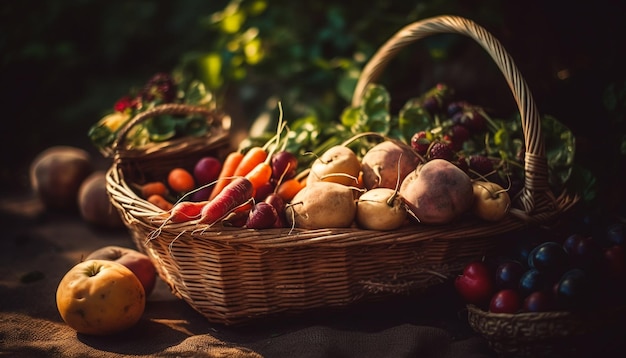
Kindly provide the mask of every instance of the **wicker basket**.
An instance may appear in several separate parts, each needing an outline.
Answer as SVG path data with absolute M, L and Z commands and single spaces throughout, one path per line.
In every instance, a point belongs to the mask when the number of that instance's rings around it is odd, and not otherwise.
M 212 322 L 227 324 L 241 323 L 257 317 L 289 312 L 293 313 L 320 307 L 343 307 L 358 300 L 379 299 L 390 294 L 418 292 L 453 277 L 470 261 L 481 257 L 497 246 L 497 235 L 553 220 L 577 200 L 564 193 L 556 195 L 548 187 L 548 168 L 538 114 L 525 82 L 510 57 L 496 40 L 485 30 L 471 21 L 458 17 L 442 16 L 414 23 L 401 30 L 378 51 L 365 68 L 355 90 L 353 104 L 358 105 L 367 85 L 375 80 L 391 57 L 406 45 L 432 34 L 455 33 L 471 37 L 484 47 L 498 65 L 509 84 L 519 108 L 526 142 L 525 187 L 510 216 L 498 223 L 487 223 L 470 219 L 443 226 L 413 226 L 390 232 L 369 231 L 352 228 L 308 230 L 274 229 L 260 230 L 218 227 L 200 231 L 190 224 L 169 224 L 161 227 L 162 221 L 153 219 L 159 210 L 135 194 L 128 185 L 150 176 L 162 176 L 170 167 L 168 163 L 198 159 L 201 151 L 192 152 L 190 148 L 152 148 L 131 157 L 119 153 L 107 174 L 107 187 L 112 203 L 119 209 L 136 245 L 151 257 L 164 281 L 169 284 L 173 292 Z M 137 123 L 151 115 L 147 114 L 129 124 Z
M 482 335 L 487 341 L 492 349 L 500 356 L 539 357 L 586 357 L 591 353 L 597 354 L 602 344 L 601 338 L 609 336 L 611 330 L 616 331 L 626 317 L 626 306 L 617 306 L 599 311 L 577 312 L 558 311 L 548 312 L 508 314 L 487 312 L 473 305 L 468 305 L 468 321 L 473 330 Z

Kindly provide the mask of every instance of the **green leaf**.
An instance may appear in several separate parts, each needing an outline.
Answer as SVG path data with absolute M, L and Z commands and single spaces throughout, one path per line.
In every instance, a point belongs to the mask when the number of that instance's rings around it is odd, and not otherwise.
M 172 117 L 168 115 L 161 116 L 155 117 L 145 122 L 145 127 L 149 134 L 149 139 L 156 142 L 164 141 L 170 139 L 176 135 L 176 120 Z
M 177 129 L 177 134 L 193 136 L 199 137 L 207 133 L 208 128 L 206 118 L 202 117 L 192 117 L 187 119 L 180 121 L 179 129 Z
M 547 115 L 542 117 L 542 129 L 545 140 L 546 157 L 550 171 L 550 184 L 560 187 L 569 180 L 574 162 L 575 146 L 575 139 L 573 133 L 562 123 L 552 116 Z
M 399 129 L 406 141 L 410 141 L 411 137 L 416 133 L 422 131 L 427 131 L 433 127 L 433 120 L 429 113 L 422 107 L 413 102 L 409 102 L 399 111 L 398 123 Z
M 347 107 L 342 113 L 340 117 L 341 123 L 343 125 L 347 127 L 352 127 L 356 125 L 360 122 L 361 112 L 359 107 Z
M 387 114 L 389 113 L 390 96 L 387 90 L 383 86 L 377 85 L 369 85 L 365 93 L 362 101 L 362 105 L 364 112 L 368 115 L 382 115 L 379 113 L 383 112 Z
M 115 133 L 112 132 L 108 127 L 99 125 L 95 125 L 90 128 L 88 132 L 88 136 L 92 142 L 96 147 L 101 149 L 106 147 L 110 145 L 114 142 L 115 138 Z

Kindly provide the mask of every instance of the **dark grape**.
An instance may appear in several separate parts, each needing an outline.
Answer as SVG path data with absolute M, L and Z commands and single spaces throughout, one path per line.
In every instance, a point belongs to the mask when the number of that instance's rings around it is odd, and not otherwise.
M 516 290 L 518 288 L 520 279 L 525 271 L 524 266 L 520 262 L 516 261 L 508 261 L 502 263 L 496 268 L 495 275 L 495 282 L 498 288 L 503 289 L 509 288 L 511 289 L 515 288 Z
M 456 114 L 470 107 L 470 104 L 466 101 L 452 101 L 447 107 L 447 113 L 449 117 L 452 117 Z
M 606 233 L 607 241 L 611 244 L 620 245 L 624 245 L 625 241 L 624 230 L 624 224 L 620 223 L 613 223 L 607 227 Z
M 601 249 L 592 237 L 585 236 L 578 234 L 571 235 L 564 241 L 563 246 L 569 257 L 570 266 L 587 270 L 593 270 L 598 264 L 601 258 Z
M 554 280 L 548 273 L 540 271 L 534 268 L 531 268 L 525 272 L 521 277 L 519 283 L 518 289 L 523 298 L 536 291 L 546 291 L 551 289 L 553 285 Z
M 560 275 L 569 267 L 569 258 L 567 253 L 561 244 L 553 241 L 548 241 L 537 246 L 529 253 L 528 260 L 528 265 L 530 268 L 534 268 L 540 271 L 554 273 Z
M 591 279 L 587 272 L 576 268 L 567 271 L 556 285 L 556 292 L 557 304 L 561 307 L 568 310 L 578 310 L 588 308 L 593 290 Z

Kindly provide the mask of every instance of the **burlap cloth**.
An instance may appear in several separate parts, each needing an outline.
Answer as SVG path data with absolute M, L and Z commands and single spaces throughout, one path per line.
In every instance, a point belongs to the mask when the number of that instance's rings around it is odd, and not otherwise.
M 133 247 L 129 234 L 125 229 L 106 231 L 87 225 L 77 214 L 44 212 L 32 199 L 14 199 L 1 198 L 0 202 L 2 231 L 0 243 L 0 357 L 15 357 L 292 357 L 493 357 L 486 343 L 471 331 L 458 304 L 451 297 L 450 286 L 421 297 L 401 297 L 358 305 L 340 310 L 324 310 L 296 315 L 269 318 L 234 327 L 211 323 L 170 292 L 166 284 L 159 280 L 155 291 L 149 296 L 144 315 L 138 324 L 122 334 L 106 337 L 95 337 L 78 334 L 63 322 L 56 309 L 55 294 L 58 283 L 67 270 L 93 250 L 108 245 Z

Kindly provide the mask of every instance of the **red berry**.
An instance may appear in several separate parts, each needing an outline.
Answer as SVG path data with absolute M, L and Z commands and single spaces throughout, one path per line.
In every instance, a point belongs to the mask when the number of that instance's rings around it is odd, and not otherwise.
M 443 159 L 449 161 L 453 161 L 455 153 L 450 145 L 444 142 L 440 141 L 433 143 L 428 154 L 428 159 Z
M 555 301 L 551 291 L 534 291 L 524 299 L 522 310 L 526 312 L 543 312 L 555 310 L 556 306 Z
M 411 145 L 414 150 L 419 154 L 423 156 L 427 155 L 428 148 L 430 147 L 431 141 L 427 138 L 427 134 L 424 130 L 419 132 L 415 133 L 411 139 Z
M 469 168 L 477 173 L 481 175 L 486 176 L 492 173 L 494 169 L 494 164 L 491 159 L 485 156 L 479 155 L 471 155 L 469 158 Z
M 514 289 L 505 289 L 497 292 L 491 299 L 489 307 L 489 311 L 493 313 L 515 313 L 519 311 L 521 307 L 521 301 L 519 293 Z
M 461 150 L 465 141 L 467 141 L 470 137 L 470 132 L 465 126 L 461 125 L 454 125 L 450 128 L 449 135 L 453 149 L 457 151 Z
M 494 277 L 487 264 L 481 261 L 477 261 L 467 264 L 463 272 L 455 280 L 454 284 L 457 291 L 466 302 L 480 306 L 486 305 L 494 292 Z

